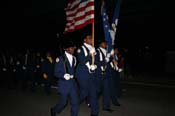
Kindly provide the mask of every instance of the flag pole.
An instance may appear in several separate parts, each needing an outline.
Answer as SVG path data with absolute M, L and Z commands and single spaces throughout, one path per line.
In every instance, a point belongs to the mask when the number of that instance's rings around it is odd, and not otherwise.
M 94 21 L 92 24 L 92 45 L 94 48 Z M 92 55 L 92 65 L 94 65 L 95 59 L 95 57 L 93 53 Z
M 95 12 L 94 14 L 94 21 L 92 23 L 92 45 L 94 48 L 94 29 L 95 25 L 94 27 L 95 23 L 94 25 L 95 19 Z M 95 3 L 94 4 L 94 11 L 95 9 Z M 95 2 L 95 0 L 93 1 Z
M 94 21 L 92 23 L 92 47 L 94 47 L 94 29 L 95 25 L 94 27 L 95 23 L 94 25 L 95 19 L 95 12 L 94 14 Z M 95 59 L 95 55 L 93 53 L 92 55 L 92 65 L 94 65 Z M 95 4 L 94 5 L 94 11 L 95 9 Z M 93 1 L 95 2 L 95 0 Z
M 92 45 L 94 48 L 94 21 L 92 24 Z

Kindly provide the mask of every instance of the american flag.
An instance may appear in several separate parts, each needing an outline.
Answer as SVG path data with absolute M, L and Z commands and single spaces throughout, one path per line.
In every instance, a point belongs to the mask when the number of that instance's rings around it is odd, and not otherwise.
M 94 22 L 94 0 L 69 0 L 67 7 L 65 9 L 66 14 L 66 18 L 67 22 L 65 28 L 65 33 L 68 32 L 72 32 L 78 29 L 82 28 L 91 23 Z

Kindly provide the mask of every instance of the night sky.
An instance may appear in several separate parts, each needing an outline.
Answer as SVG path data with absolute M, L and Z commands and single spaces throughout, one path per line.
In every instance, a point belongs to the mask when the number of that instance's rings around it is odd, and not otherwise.
M 56 33 L 62 34 L 65 24 L 65 18 L 64 9 L 66 5 L 66 0 L 15 0 L 7 0 L 5 4 L 3 9 L 1 25 L 2 31 L 1 40 L 4 40 L 0 43 L 8 47 L 22 47 L 20 48 L 29 47 L 57 47 L 57 42 Z M 148 45 L 153 48 L 170 49 L 174 49 L 174 46 L 172 42 L 174 33 L 173 34 L 173 29 L 169 29 L 174 27 L 173 6 L 171 2 L 166 1 L 166 3 L 162 1 L 158 0 L 123 0 L 121 7 L 117 36 L 117 41 L 121 46 L 129 48 L 139 48 Z M 107 0 L 108 10 L 110 18 L 113 12 L 114 3 L 116 3 L 116 0 Z

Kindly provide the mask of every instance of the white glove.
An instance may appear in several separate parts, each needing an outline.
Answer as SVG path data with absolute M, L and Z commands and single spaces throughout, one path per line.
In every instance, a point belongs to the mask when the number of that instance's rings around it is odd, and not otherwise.
M 94 54 L 95 56 L 96 52 L 94 47 L 93 46 L 90 50 L 90 54 Z
M 109 61 L 109 57 L 106 57 L 105 59 L 108 64 Z
M 111 54 L 109 53 L 107 53 L 106 57 L 109 58 L 110 58 Z
M 122 72 L 123 71 L 120 67 L 118 70 L 118 72 Z
M 90 71 L 90 63 L 88 61 L 85 65 L 87 66 Z
M 90 65 L 90 69 L 93 71 L 98 67 L 95 65 Z
M 70 80 L 71 76 L 70 78 L 70 74 L 66 73 L 65 75 L 64 73 L 64 79 L 66 80 Z
M 26 67 L 24 66 L 21 68 L 24 70 L 26 70 Z
M 73 77 L 74 79 L 74 75 L 70 75 L 71 80 Z
M 119 70 L 118 66 L 116 64 L 115 69 L 116 71 Z
M 88 61 L 85 65 L 89 68 L 88 69 L 93 71 L 98 67 L 95 65 L 90 65 L 90 63 Z
M 16 69 L 13 69 L 13 72 L 16 72 Z
M 110 53 L 107 53 L 106 57 L 109 58 L 113 55 L 114 55 L 114 50 L 112 49 Z
M 110 53 L 110 55 L 114 55 L 114 49 L 112 49 Z
M 5 68 L 2 69 L 3 71 L 7 71 L 7 69 Z
M 40 61 L 43 62 L 44 60 L 42 57 Z
M 40 68 L 40 65 L 36 65 L 36 68 Z
M 16 65 L 19 65 L 21 63 L 18 61 L 17 60 Z

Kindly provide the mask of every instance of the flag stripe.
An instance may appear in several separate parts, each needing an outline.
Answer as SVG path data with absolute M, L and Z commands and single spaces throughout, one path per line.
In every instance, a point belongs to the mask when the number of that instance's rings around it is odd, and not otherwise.
M 65 28 L 65 32 L 72 32 L 78 29 L 82 28 L 87 25 L 93 22 L 94 20 L 94 0 L 85 0 L 81 2 L 81 0 L 73 0 L 68 3 L 67 8 L 65 8 L 67 18 L 66 16 L 66 18 L 67 22 Z
M 89 1 L 91 2 L 86 2 L 77 4 L 73 7 L 75 8 L 72 8 L 66 9 L 66 13 L 69 17 L 69 14 L 74 14 L 78 11 L 82 11 L 87 7 L 93 7 L 94 3 L 95 2 Z M 78 6 L 78 10 L 77 8 Z
M 76 30 L 77 29 L 83 28 L 84 27 L 88 24 L 92 23 L 94 20 L 95 19 L 90 19 L 92 20 L 87 20 L 84 24 L 76 26 L 76 29 L 75 26 L 70 27 L 65 29 L 65 32 L 72 32 Z
M 85 15 L 91 15 L 89 14 L 94 13 L 94 11 L 92 7 L 87 7 L 85 10 L 87 12 L 83 12 L 85 11 L 83 10 L 77 12 L 77 13 L 69 15 L 67 18 L 67 21 L 72 21 L 75 17 L 75 19 L 81 17 L 83 17 Z
M 84 22 L 85 22 L 89 20 L 93 20 L 94 18 L 93 19 L 93 14 L 91 15 L 89 15 L 83 18 L 85 19 L 81 20 L 77 20 L 76 22 L 70 22 L 65 25 L 67 26 L 76 26 L 83 23 Z

